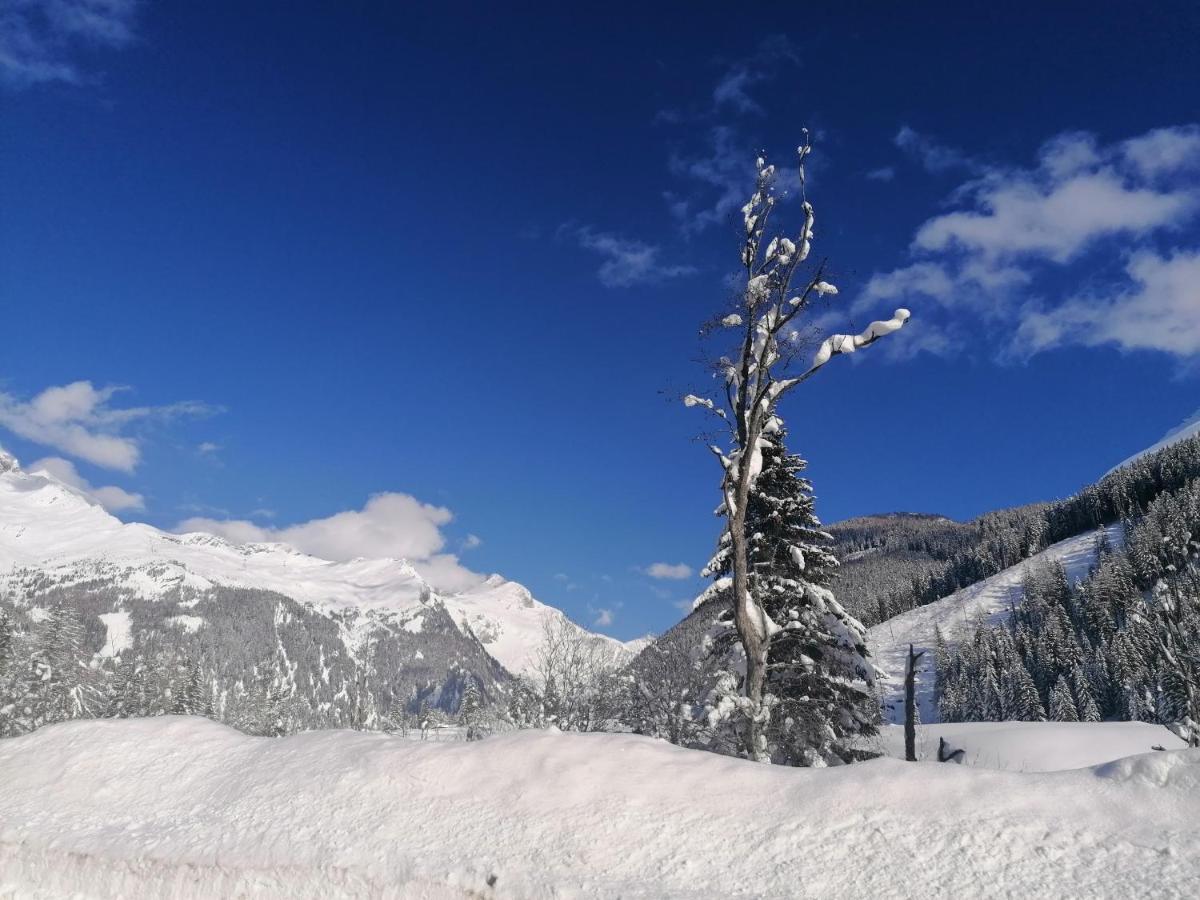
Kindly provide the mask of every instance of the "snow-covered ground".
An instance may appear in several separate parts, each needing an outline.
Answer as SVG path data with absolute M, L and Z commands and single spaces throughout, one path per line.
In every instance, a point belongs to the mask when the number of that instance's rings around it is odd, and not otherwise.
M 10 457 L 0 472 L 0 588 L 14 588 L 27 570 L 44 573 L 58 583 L 88 582 L 103 575 L 140 598 L 155 599 L 181 585 L 201 590 L 216 585 L 271 590 L 326 613 L 349 610 L 395 616 L 410 630 L 420 630 L 426 602 L 432 597 L 443 603 L 461 630 L 469 627 L 491 655 L 512 673 L 527 671 L 542 640 L 543 619 L 565 619 L 563 612 L 536 600 L 524 586 L 495 575 L 462 593 L 439 593 L 404 559 L 356 559 L 339 563 L 314 557 L 282 543 L 236 544 L 206 533 L 172 534 L 142 523 L 124 523 L 49 472 L 24 473 Z M 114 608 L 105 622 L 112 654 L 129 638 L 121 610 Z M 594 635 L 618 657 L 630 657 L 636 651 L 604 635 Z M 197 630 L 203 622 L 187 622 L 188 629 Z
M 948 644 L 972 637 L 979 624 L 993 625 L 1005 620 L 1012 609 L 1020 605 L 1022 598 L 1022 584 L 1028 569 L 1041 563 L 1058 561 L 1063 564 L 1070 580 L 1084 577 L 1095 564 L 1101 530 L 1096 530 L 1062 541 L 1023 562 L 934 603 L 911 610 L 868 629 L 867 642 L 875 663 L 885 674 L 880 684 L 885 722 L 903 722 L 903 683 L 909 644 L 928 651 L 918 664 L 917 698 L 921 722 L 937 722 L 938 718 L 933 696 L 932 671 L 935 626 L 939 626 Z M 1110 546 L 1118 546 L 1123 538 L 1120 525 L 1105 529 Z
M 1142 722 L 1061 723 L 1056 722 L 973 722 L 918 725 L 916 751 L 919 760 L 936 760 L 940 739 L 944 738 L 949 752 L 963 749 L 962 765 L 1016 772 L 1043 772 L 1084 768 L 1151 751 L 1157 747 L 1166 750 L 1185 750 L 1186 743 L 1160 725 Z M 904 759 L 903 725 L 887 725 L 882 729 L 874 747 L 896 759 Z
M 458 897 L 1138 897 L 1192 897 L 1200 880 L 1200 751 L 1152 752 L 1089 769 L 1036 774 L 884 759 L 837 769 L 803 770 L 749 763 L 634 736 L 519 732 L 469 744 L 433 744 L 358 732 L 312 732 L 281 739 L 249 738 L 207 720 L 170 717 L 146 720 L 82 721 L 51 727 L 0 744 L 0 897 Z

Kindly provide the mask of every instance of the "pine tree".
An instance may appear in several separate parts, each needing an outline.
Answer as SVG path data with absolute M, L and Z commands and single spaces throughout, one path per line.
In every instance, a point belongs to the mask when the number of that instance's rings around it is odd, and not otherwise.
M 934 694 L 935 698 L 941 698 L 950 656 L 946 641 L 940 626 L 935 624 L 934 631 Z
M 825 694 L 791 713 L 774 714 L 768 701 L 772 648 L 782 633 L 795 631 L 794 643 L 822 642 L 817 631 L 824 618 L 847 619 L 828 590 L 815 583 L 796 585 L 796 620 L 774 618 L 762 605 L 765 599 L 778 599 L 755 588 L 759 578 L 750 543 L 756 531 L 748 525 L 751 502 L 762 474 L 764 448 L 774 443 L 773 431 L 778 427 L 778 405 L 787 394 L 822 370 L 833 358 L 866 348 L 903 327 L 911 314 L 898 308 L 891 319 L 872 322 L 859 334 L 829 334 L 804 369 L 799 366 L 793 338 L 817 299 L 837 293 L 837 287 L 824 280 L 824 265 L 806 268 L 813 238 L 814 209 L 804 196 L 803 167 L 811 148 L 807 141 L 799 148 L 801 201 L 804 222 L 795 239 L 766 232 L 776 201 L 776 169 L 761 158 L 756 161 L 757 176 L 754 191 L 742 210 L 744 231 L 740 257 L 745 281 L 732 309 L 714 321 L 707 334 L 727 336 L 717 369 L 724 382 L 716 400 L 690 394 L 682 399 L 686 406 L 708 410 L 729 428 L 726 448 L 713 447 L 722 470 L 720 515 L 725 519 L 721 547 L 728 565 L 725 594 L 742 655 L 737 724 L 742 752 L 755 761 L 771 759 L 766 730 L 774 718 L 777 740 L 781 727 L 798 735 L 807 746 L 797 758 L 835 751 L 820 730 L 821 723 L 837 722 L 843 712 L 853 721 L 858 704 L 845 697 L 833 697 L 826 678 L 838 669 L 851 671 L 853 680 L 872 679 L 870 667 L 856 673 L 862 638 L 848 622 L 829 636 L 844 649 L 814 657 L 818 671 L 809 680 Z M 804 569 L 803 547 L 786 548 L 799 569 Z M 857 732 L 866 723 L 841 721 L 838 725 Z M 785 648 L 783 656 L 797 660 L 800 654 Z M 796 700 L 804 695 L 787 692 L 785 696 Z M 783 743 L 799 747 L 791 735 Z M 832 744 L 841 744 L 841 735 L 833 735 Z
M 1045 713 L 1035 684 L 1027 669 L 1018 661 L 1012 670 L 1013 688 L 1013 708 L 1011 714 L 1012 719 L 1020 721 L 1041 721 L 1045 719 Z
M 18 642 L 14 632 L 12 619 L 5 610 L 0 609 L 0 737 L 14 736 L 21 731 L 19 705 L 24 697 L 25 683 L 19 676 L 18 653 Z
M 1100 722 L 1101 717 L 1090 686 L 1082 668 L 1077 666 L 1072 670 L 1071 685 L 1077 707 L 1079 720 L 1085 722 Z
M 474 677 L 468 676 L 464 690 L 459 712 L 460 724 L 464 727 L 467 741 L 476 741 L 481 739 L 485 736 L 487 731 L 484 718 L 483 699 L 477 683 Z
M 1049 718 L 1053 721 L 1064 722 L 1079 722 L 1079 716 L 1070 689 L 1064 676 L 1060 676 L 1051 692 L 1050 703 L 1050 714 Z
M 210 687 L 204 678 L 200 664 L 197 660 L 191 659 L 183 667 L 183 676 L 173 698 L 173 713 L 183 715 L 197 715 L 211 718 L 215 718 Z
M 771 640 L 765 686 L 769 714 L 764 719 L 767 754 L 772 761 L 790 765 L 831 765 L 852 759 L 857 738 L 875 733 L 878 710 L 873 694 L 874 668 L 868 660 L 863 626 L 843 609 L 828 586 L 838 562 L 827 546 L 831 540 L 815 514 L 811 483 L 802 474 L 807 462 L 786 449 L 786 431 L 780 418 L 773 418 L 768 436 L 761 441 L 762 468 L 751 495 L 745 517 L 750 571 L 750 589 L 757 603 L 783 630 Z M 718 579 L 731 572 L 732 560 L 728 545 L 724 543 L 705 571 Z
M 14 651 L 13 631 L 11 618 L 6 610 L 0 609 L 0 684 L 4 683 L 3 679 L 10 669 Z
M 83 624 L 76 610 L 62 602 L 53 605 L 45 620 L 37 627 L 26 682 L 27 690 L 19 716 L 28 731 L 46 724 L 95 715 L 103 706 L 100 693 L 96 688 L 94 672 L 88 667 Z
M 140 696 L 143 692 L 139 683 L 141 676 L 139 662 L 131 649 L 122 652 L 118 658 L 115 670 L 111 671 L 106 683 L 104 716 L 122 718 L 141 715 Z

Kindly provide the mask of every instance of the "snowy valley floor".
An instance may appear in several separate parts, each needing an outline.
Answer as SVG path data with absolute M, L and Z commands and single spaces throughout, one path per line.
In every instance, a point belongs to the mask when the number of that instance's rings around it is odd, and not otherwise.
M 947 896 L 1092 897 L 1194 896 L 1200 877 L 1200 751 L 1153 751 L 1091 768 L 1041 773 L 886 759 L 834 770 L 798 770 L 752 764 L 632 736 L 520 732 L 472 744 L 424 744 L 383 735 L 321 731 L 280 739 L 252 738 L 199 718 L 70 722 L 0 744 L 0 897 L 839 897 Z M 1116 725 L 1055 726 L 1049 744 L 1104 745 L 1117 754 L 1169 736 L 1164 729 Z M 994 753 L 1025 754 L 1010 728 Z M 977 726 L 970 737 L 985 754 L 990 738 Z

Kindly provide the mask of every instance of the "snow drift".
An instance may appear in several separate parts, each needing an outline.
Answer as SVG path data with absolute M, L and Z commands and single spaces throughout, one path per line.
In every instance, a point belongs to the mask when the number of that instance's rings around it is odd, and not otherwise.
M 1145 896 L 1191 896 L 1200 875 L 1200 751 L 1154 752 L 1078 771 L 1026 774 L 885 759 L 827 771 L 763 766 L 628 735 L 519 732 L 469 744 L 423 744 L 383 735 L 344 731 L 307 733 L 279 739 L 251 738 L 203 719 L 166 718 L 72 722 L 0 743 L 0 896 L 311 897 L 624 897 Z
M 1162 725 L 1144 722 L 1085 722 L 1079 723 L 1006 721 L 918 725 L 916 747 L 918 759 L 936 760 L 940 739 L 944 739 L 950 752 L 963 749 L 962 765 L 1018 772 L 1046 772 L 1089 767 L 1160 748 L 1166 750 L 1184 750 L 1187 744 Z M 896 759 L 904 759 L 903 726 L 885 724 L 874 748 Z

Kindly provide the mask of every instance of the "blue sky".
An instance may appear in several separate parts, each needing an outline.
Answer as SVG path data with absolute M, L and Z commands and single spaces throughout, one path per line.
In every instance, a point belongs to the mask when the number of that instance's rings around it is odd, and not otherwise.
M 802 15 L 792 3 L 735 16 L 725 4 L 525 8 L 522 14 L 457 3 L 421 11 L 385 4 L 167 4 L 121 0 L 23 0 L 0 11 L 0 322 L 0 444 L 94 490 L 119 515 L 168 527 L 201 524 L 246 539 L 282 538 L 324 555 L 408 555 L 450 587 L 497 570 L 579 619 L 623 638 L 666 627 L 693 593 L 715 535 L 718 471 L 677 395 L 702 384 L 697 327 L 725 302 L 738 248 L 734 223 L 759 149 L 786 167 L 806 126 L 815 136 L 808 191 L 818 213 L 815 254 L 828 258 L 841 292 L 821 321 L 838 329 L 911 308 L 910 327 L 863 358 L 832 365 L 784 407 L 794 447 L 808 457 L 824 520 L 897 509 L 970 517 L 988 509 L 1068 494 L 1200 408 L 1200 127 L 1199 13 L 1190 4 L 1074 4 L 901 8 L 859 3 Z

